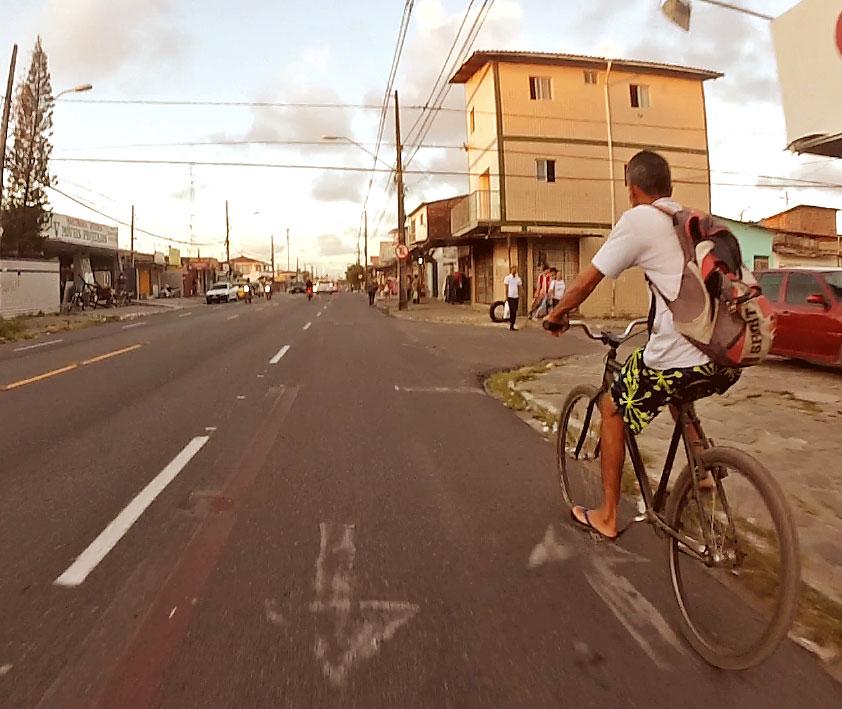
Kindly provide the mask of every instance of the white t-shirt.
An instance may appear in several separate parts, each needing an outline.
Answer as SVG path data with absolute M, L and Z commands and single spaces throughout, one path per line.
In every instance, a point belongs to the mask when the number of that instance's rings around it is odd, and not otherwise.
M 555 300 L 561 300 L 565 291 L 566 287 L 565 281 L 562 279 L 556 279 L 551 282 L 550 292 Z
M 636 266 L 641 268 L 660 293 L 671 300 L 677 298 L 683 270 L 683 255 L 670 217 L 651 205 L 640 205 L 625 212 L 618 221 L 608 238 L 592 260 L 592 265 L 605 276 L 616 279 L 624 270 Z M 644 364 L 655 369 L 664 369 L 695 366 L 709 362 L 709 358 L 675 330 L 672 314 L 661 296 L 655 297 L 655 314 L 652 333 L 644 352 Z M 671 199 L 661 198 L 654 203 L 677 211 L 682 207 Z
M 510 274 L 504 278 L 504 283 L 507 287 L 507 296 L 510 298 L 519 298 L 519 288 L 522 284 L 522 279 L 518 276 Z

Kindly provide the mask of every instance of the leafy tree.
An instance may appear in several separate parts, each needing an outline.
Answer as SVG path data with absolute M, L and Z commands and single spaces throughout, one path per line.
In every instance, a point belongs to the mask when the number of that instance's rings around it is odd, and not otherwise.
M 362 287 L 364 274 L 364 268 L 359 264 L 354 264 L 346 267 L 346 279 L 350 286 L 354 290 L 358 290 Z
M 53 96 L 47 58 L 40 37 L 37 38 L 26 80 L 19 86 L 15 97 L 14 122 L 11 148 L 7 151 L 8 181 L 2 215 L 4 229 L 0 251 L 4 255 L 31 257 L 43 254 L 43 231 L 49 225 L 51 214 L 46 188 L 53 183 L 48 171 L 51 151 Z

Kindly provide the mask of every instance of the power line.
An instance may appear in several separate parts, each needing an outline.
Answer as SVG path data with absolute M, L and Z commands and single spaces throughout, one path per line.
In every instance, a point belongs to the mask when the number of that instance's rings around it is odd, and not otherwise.
M 235 167 L 268 169 L 313 170 L 368 173 L 366 172 L 391 173 L 388 168 L 370 168 L 339 165 L 281 163 L 224 161 L 211 161 L 156 159 L 86 158 L 51 158 L 56 161 L 69 162 L 137 165 L 165 165 L 184 166 L 195 165 L 215 167 Z M 673 179 L 675 184 L 687 184 L 752 187 L 797 187 L 842 188 L 842 183 L 837 183 L 822 181 L 800 180 L 783 176 L 755 175 L 759 179 L 789 180 L 789 183 L 773 184 L 756 184 L 722 183 L 693 180 Z M 481 174 L 476 172 L 452 170 L 405 170 L 406 174 L 469 177 Z M 603 182 L 605 177 L 591 177 L 579 175 L 561 175 L 557 173 L 556 180 L 586 181 Z M 536 179 L 536 173 L 520 174 L 507 172 L 505 177 Z M 624 181 L 619 177 L 616 182 Z
M 128 105 L 171 106 L 196 107 L 201 106 L 305 109 L 370 110 L 382 111 L 382 105 L 342 103 L 274 102 L 162 100 L 128 99 L 61 99 L 60 103 Z M 650 128 L 666 128 L 678 131 L 705 132 L 705 127 L 688 127 L 657 124 L 647 124 L 643 127 L 639 122 L 625 121 L 612 121 L 612 125 L 623 125 Z M 401 111 L 427 111 L 464 113 L 466 109 L 442 106 L 412 105 L 401 105 Z M 604 124 L 604 120 L 558 116 L 540 116 L 541 120 L 565 121 L 575 123 Z M 784 136 L 784 132 L 754 131 L 740 131 L 739 134 L 753 135 Z M 502 117 L 525 118 L 537 118 L 536 114 L 502 112 Z M 496 115 L 495 111 L 475 110 L 475 115 Z
M 104 212 L 79 198 L 69 194 L 52 185 L 48 185 L 48 188 L 75 203 L 99 215 L 126 227 L 130 227 L 131 224 Z M 161 235 L 135 226 L 135 230 L 152 237 L 167 242 L 176 243 L 184 245 L 215 246 L 225 242 L 222 241 L 212 242 L 196 242 L 192 243 Z

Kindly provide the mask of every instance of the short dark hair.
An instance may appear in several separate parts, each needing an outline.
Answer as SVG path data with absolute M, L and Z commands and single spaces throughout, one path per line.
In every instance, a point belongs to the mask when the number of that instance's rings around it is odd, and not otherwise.
M 558 269 L 555 267 L 550 267 L 550 271 L 553 272 L 558 272 Z
M 627 183 L 636 186 L 648 195 L 655 197 L 670 197 L 672 193 L 671 171 L 668 162 L 659 154 L 652 151 L 645 150 L 639 152 L 632 157 L 627 166 Z

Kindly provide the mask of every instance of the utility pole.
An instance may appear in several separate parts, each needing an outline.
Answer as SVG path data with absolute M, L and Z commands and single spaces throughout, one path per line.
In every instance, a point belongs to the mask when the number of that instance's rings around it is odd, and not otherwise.
M 270 235 L 271 255 L 271 265 L 272 279 L 272 283 L 274 283 L 275 279 L 276 272 L 275 267 L 275 256 L 274 239 L 274 235 Z
M 403 180 L 402 152 L 398 93 L 397 89 L 394 94 L 396 142 L 396 170 L 398 222 L 398 245 L 406 245 Z M 402 275 L 401 259 L 396 258 L 396 265 L 398 281 L 399 310 L 405 310 L 407 306 L 407 294 Z
M 369 285 L 368 280 L 369 280 L 368 271 L 368 209 L 363 209 L 363 246 L 365 249 L 365 260 L 363 272 L 365 274 L 365 278 L 364 282 L 367 289 Z
M 135 208 L 133 204 L 131 207 L 130 234 L 130 267 L 131 279 L 130 286 L 135 298 L 139 298 L 139 286 L 135 264 Z
M 16 67 L 17 45 L 13 45 L 11 60 L 6 89 L 2 115 L 2 125 L 0 125 L 0 210 L 2 210 L 2 198 L 4 183 L 4 170 L 7 136 L 11 105 L 13 86 L 15 67 Z M 2 238 L 2 224 L 0 224 L 0 238 Z
M 287 258 L 287 272 L 291 271 L 290 270 L 291 265 L 290 258 L 291 260 L 290 249 L 290 241 L 289 228 L 287 228 L 286 231 Z
M 225 246 L 226 250 L 226 262 L 229 276 L 231 275 L 230 254 L 230 234 L 229 221 L 228 202 L 226 199 L 225 204 L 225 212 L 226 234 Z

